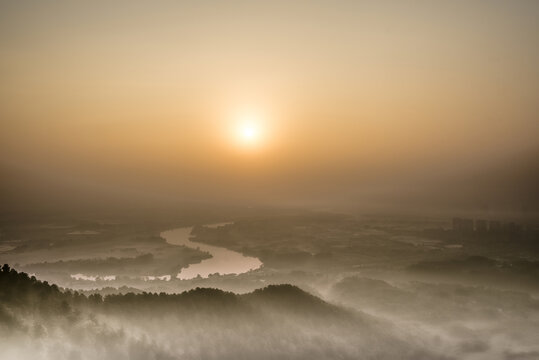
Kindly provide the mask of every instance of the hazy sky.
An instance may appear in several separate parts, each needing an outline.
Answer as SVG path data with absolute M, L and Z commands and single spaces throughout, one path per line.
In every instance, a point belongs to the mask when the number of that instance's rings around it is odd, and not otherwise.
M 539 1 L 123 1 L 0 1 L 0 160 L 5 164 L 80 182 L 139 188 L 193 198 L 205 193 L 222 197 L 260 197 L 304 195 L 342 196 L 394 178 L 465 170 L 535 151 L 539 146 Z

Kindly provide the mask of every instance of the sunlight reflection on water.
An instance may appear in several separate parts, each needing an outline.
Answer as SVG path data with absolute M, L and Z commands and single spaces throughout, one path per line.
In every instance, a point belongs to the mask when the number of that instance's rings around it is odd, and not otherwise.
M 204 260 L 200 263 L 191 265 L 183 269 L 176 277 L 180 279 L 191 279 L 200 276 L 204 278 L 212 274 L 218 273 L 222 275 L 229 274 L 239 274 L 258 269 L 263 263 L 257 258 L 246 256 L 240 253 L 220 247 L 194 242 L 190 240 L 193 227 L 185 227 L 162 232 L 161 235 L 169 244 L 186 246 L 210 253 L 212 258 Z M 214 228 L 227 225 L 232 223 L 219 223 L 215 224 L 205 225 L 205 227 Z

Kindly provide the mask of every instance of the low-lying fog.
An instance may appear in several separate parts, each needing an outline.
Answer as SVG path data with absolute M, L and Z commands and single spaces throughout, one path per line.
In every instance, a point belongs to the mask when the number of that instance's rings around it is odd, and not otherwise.
M 15 270 L 2 269 L 0 291 L 0 342 L 5 359 L 52 359 L 336 359 L 536 359 L 539 355 L 536 338 L 539 331 L 539 272 L 537 229 L 531 220 L 492 220 L 491 227 L 483 231 L 480 219 L 477 230 L 461 229 L 448 218 L 402 216 L 361 216 L 309 211 L 252 211 L 250 215 L 238 216 L 219 226 L 203 226 L 217 222 L 214 218 L 205 216 L 189 220 L 194 227 L 188 227 L 187 220 L 139 223 L 130 221 L 75 221 L 65 219 L 63 223 L 21 224 L 5 232 L 0 260 L 9 263 Z M 240 262 L 234 275 L 212 261 L 212 249 L 225 249 L 247 259 L 256 259 L 260 265 L 244 268 Z M 206 261 L 212 265 L 215 273 L 203 273 L 195 277 L 176 276 L 186 269 L 195 269 Z M 180 229 L 174 241 L 163 229 Z M 63 288 L 43 284 L 38 280 L 46 280 Z M 36 276 L 36 280 L 16 271 Z

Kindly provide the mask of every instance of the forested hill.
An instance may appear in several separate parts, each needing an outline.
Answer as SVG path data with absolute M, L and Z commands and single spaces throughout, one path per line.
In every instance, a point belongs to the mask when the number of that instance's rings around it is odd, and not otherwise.
M 102 296 L 98 294 L 87 296 L 82 293 L 61 289 L 4 265 L 0 271 L 0 347 L 3 359 L 88 359 L 92 360 L 113 359 L 258 359 L 406 359 L 447 359 L 428 350 L 421 344 L 411 342 L 407 334 L 397 331 L 391 324 L 368 315 L 331 304 L 292 285 L 271 285 L 248 294 L 241 295 L 210 288 L 198 288 L 178 294 L 152 293 L 132 293 Z
M 216 311 L 233 310 L 252 311 L 252 307 L 261 307 L 308 311 L 313 310 L 320 312 L 336 313 L 342 310 L 294 286 L 286 284 L 280 285 L 271 285 L 248 294 L 240 295 L 212 288 L 198 288 L 177 294 L 157 293 L 136 293 L 114 294 L 103 297 L 99 294 L 94 294 L 87 296 L 80 292 L 69 290 L 63 290 L 56 286 L 45 281 L 41 281 L 23 272 L 18 272 L 5 263 L 0 272 L 0 324 L 15 324 L 15 319 L 13 315 L 19 312 L 26 314 L 31 313 L 44 317 L 55 315 L 74 316 L 79 315 L 82 309 L 109 312 L 114 311 L 123 312 L 134 311 L 159 313 L 165 311 Z

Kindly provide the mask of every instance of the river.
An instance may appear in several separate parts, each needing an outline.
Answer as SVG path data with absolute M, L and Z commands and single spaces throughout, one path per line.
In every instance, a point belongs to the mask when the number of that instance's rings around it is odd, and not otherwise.
M 212 274 L 218 273 L 222 275 L 229 274 L 241 274 L 258 268 L 263 264 L 258 258 L 246 256 L 240 253 L 224 248 L 191 241 L 193 227 L 184 227 L 162 232 L 161 235 L 169 244 L 185 246 L 197 249 L 211 254 L 212 258 L 206 259 L 199 263 L 190 265 L 175 276 L 179 279 L 191 279 L 200 276 L 204 278 Z M 231 223 L 219 223 L 215 224 L 204 225 L 207 227 L 217 227 L 227 225 Z

